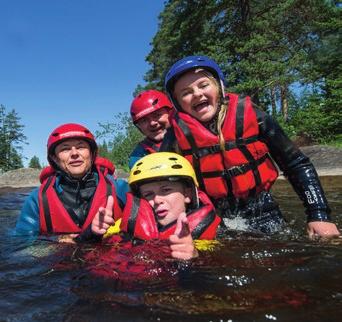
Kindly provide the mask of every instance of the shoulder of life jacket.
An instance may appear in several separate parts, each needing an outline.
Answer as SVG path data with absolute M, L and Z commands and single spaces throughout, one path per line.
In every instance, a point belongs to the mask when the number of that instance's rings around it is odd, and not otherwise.
M 149 153 L 152 153 L 159 152 L 162 142 L 156 143 L 147 138 L 144 139 L 144 140 L 140 142 L 140 144 L 143 148 L 143 149 Z

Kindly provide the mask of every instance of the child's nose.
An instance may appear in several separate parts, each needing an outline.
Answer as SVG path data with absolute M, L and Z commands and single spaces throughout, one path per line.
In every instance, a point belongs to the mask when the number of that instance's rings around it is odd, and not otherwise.
M 202 90 L 200 88 L 196 87 L 193 89 L 193 95 L 196 96 L 201 96 L 202 94 Z
M 154 198 L 154 202 L 155 204 L 159 204 L 162 203 L 163 199 L 163 197 L 159 195 L 155 195 Z

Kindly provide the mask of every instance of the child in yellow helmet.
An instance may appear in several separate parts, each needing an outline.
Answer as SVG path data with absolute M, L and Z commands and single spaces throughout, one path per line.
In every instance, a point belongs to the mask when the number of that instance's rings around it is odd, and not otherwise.
M 216 215 L 213 205 L 205 194 L 197 189 L 198 183 L 192 166 L 185 158 L 175 153 L 163 152 L 158 152 L 145 156 L 136 163 L 131 170 L 128 182 L 133 192 L 127 194 L 127 200 L 120 226 L 121 233 L 133 238 L 144 240 L 161 239 L 169 239 L 172 257 L 180 259 L 189 259 L 197 256 L 197 252 L 192 239 L 213 239 L 216 235 L 216 231 L 221 219 Z M 111 204 L 93 221 L 92 229 L 95 234 L 102 235 L 106 233 L 108 228 L 115 223 L 111 213 Z

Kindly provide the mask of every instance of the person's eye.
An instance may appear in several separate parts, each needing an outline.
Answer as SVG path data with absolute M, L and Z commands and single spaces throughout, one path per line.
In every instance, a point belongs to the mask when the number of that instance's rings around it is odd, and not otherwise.
M 183 91 L 181 95 L 182 98 L 183 96 L 183 98 L 191 94 L 191 91 Z
M 147 192 L 145 193 L 143 193 L 141 194 L 142 198 L 149 200 L 153 198 L 153 193 Z
M 205 82 L 201 84 L 200 85 L 199 87 L 203 89 L 204 88 L 208 87 L 210 85 L 209 82 Z
M 165 194 L 163 195 L 171 193 L 173 189 L 169 187 L 166 187 L 161 189 L 162 194 Z
M 145 118 L 143 118 L 144 119 L 141 119 L 138 121 L 138 125 L 143 126 L 147 124 L 148 122 L 149 121 Z

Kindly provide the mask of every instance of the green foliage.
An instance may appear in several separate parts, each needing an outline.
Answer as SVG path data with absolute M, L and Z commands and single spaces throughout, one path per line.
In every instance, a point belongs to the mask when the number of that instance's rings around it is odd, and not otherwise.
M 342 150 L 342 134 L 340 134 L 336 136 L 333 140 L 326 142 L 327 145 L 332 146 L 339 148 L 341 148 Z
M 281 114 L 277 114 L 276 117 L 277 120 L 280 125 L 284 131 L 291 139 L 295 139 L 297 137 L 297 133 L 296 126 L 289 121 L 285 121 Z
M 254 0 L 243 1 L 227 0 L 167 0 L 163 11 L 159 17 L 159 29 L 152 41 L 152 49 L 146 59 L 151 66 L 144 78 L 147 83 L 145 88 L 154 88 L 162 90 L 164 75 L 175 61 L 188 55 L 204 54 L 216 60 L 222 68 L 228 85 L 228 90 L 251 95 L 255 103 L 265 110 L 277 114 L 280 121 L 291 135 L 308 135 L 317 141 L 329 140 L 340 133 L 342 119 L 340 103 L 342 98 L 342 63 L 341 43 L 342 11 L 333 1 L 310 0 L 282 0 L 274 2 L 265 0 L 258 1 Z M 308 93 L 299 92 L 297 84 L 301 84 L 300 89 L 308 88 L 312 91 Z M 139 84 L 137 92 L 144 88 Z M 319 92 L 319 100 L 315 97 Z
M 33 156 L 29 162 L 29 163 L 28 167 L 31 168 L 38 169 L 42 169 L 42 167 L 40 163 L 39 158 L 37 156 Z
M 341 127 L 336 127 L 341 121 L 342 113 L 335 110 L 329 111 L 321 94 L 311 94 L 308 96 L 302 98 L 302 108 L 294 109 L 291 113 L 288 121 L 284 122 L 283 118 L 278 116 L 278 120 L 287 134 L 292 138 L 300 137 L 304 137 L 313 142 L 318 143 L 325 143 L 336 140 L 341 134 Z
M 21 152 L 23 143 L 26 143 L 26 137 L 23 133 L 24 126 L 19 123 L 20 119 L 15 110 L 6 113 L 6 107 L 0 104 L 0 171 L 3 172 L 23 167 Z
M 96 131 L 96 135 L 97 139 L 103 138 L 107 138 L 107 142 L 105 139 L 99 146 L 99 156 L 105 157 L 109 159 L 114 163 L 116 167 L 128 171 L 128 162 L 130 154 L 136 146 L 138 142 L 142 140 L 143 136 L 135 126 L 134 126 L 128 113 L 119 113 L 114 116 L 114 120 L 113 123 L 99 124 L 102 130 Z

